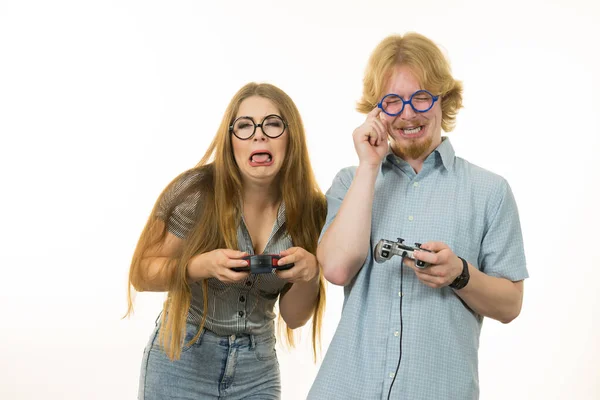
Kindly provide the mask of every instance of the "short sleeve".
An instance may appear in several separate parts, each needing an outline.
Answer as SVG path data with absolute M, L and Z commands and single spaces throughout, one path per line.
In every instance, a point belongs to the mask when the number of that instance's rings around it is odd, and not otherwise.
M 319 241 L 319 243 L 324 234 L 335 218 L 354 178 L 356 167 L 348 167 L 339 171 L 333 180 L 332 184 L 326 193 L 327 207 L 327 215 L 325 223 L 322 229 Z
M 197 173 L 189 172 L 183 174 L 174 182 L 167 189 L 159 199 L 156 211 L 156 216 L 166 222 L 168 231 L 176 236 L 180 238 L 185 239 L 194 226 L 197 220 L 197 211 L 199 206 L 200 196 L 200 192 L 193 189 L 199 178 Z M 172 207 L 172 212 L 167 222 L 167 214 Z
M 529 277 L 526 265 L 521 227 L 516 203 L 511 189 L 507 181 L 503 180 L 496 194 L 496 199 L 491 203 L 496 206 L 489 211 L 488 224 L 484 233 L 478 262 L 482 271 L 488 275 L 508 279 L 512 281 L 519 281 Z

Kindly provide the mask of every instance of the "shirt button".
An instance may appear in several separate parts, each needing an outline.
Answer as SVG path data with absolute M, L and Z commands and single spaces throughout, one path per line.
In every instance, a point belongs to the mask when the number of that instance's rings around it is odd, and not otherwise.
M 394 334 L 394 336 L 398 337 L 399 335 L 399 331 L 395 331 Z
M 244 312 L 243 311 L 239 311 L 238 313 L 239 317 L 243 317 L 244 316 Z
M 240 302 L 244 302 L 245 301 L 245 297 L 244 296 L 240 296 L 239 299 Z
M 404 296 L 403 295 L 403 294 L 400 290 L 398 293 L 399 298 L 400 297 Z
M 247 281 L 245 284 L 247 285 L 245 286 L 251 286 L 252 284 L 252 282 L 251 281 Z
M 418 187 L 419 186 L 419 182 L 414 182 L 413 185 L 414 187 Z
M 389 377 L 392 378 L 394 378 L 395 374 L 396 373 L 391 372 L 390 374 L 389 372 Z
M 414 217 L 411 215 L 412 216 L 408 216 L 408 220 L 411 221 L 413 221 Z

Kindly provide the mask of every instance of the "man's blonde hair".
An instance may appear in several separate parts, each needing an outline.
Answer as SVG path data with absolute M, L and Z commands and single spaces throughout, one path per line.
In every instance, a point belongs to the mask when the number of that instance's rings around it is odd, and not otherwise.
M 366 114 L 376 107 L 380 99 L 387 93 L 383 93 L 388 82 L 395 68 L 402 65 L 408 66 L 418 79 L 422 88 L 441 97 L 442 117 L 441 127 L 446 133 L 454 129 L 457 112 L 462 106 L 462 83 L 452 77 L 449 63 L 437 45 L 432 41 L 424 36 L 417 33 L 408 33 L 403 36 L 399 35 L 391 35 L 381 41 L 370 56 L 363 81 L 363 94 L 357 105 L 357 111 Z

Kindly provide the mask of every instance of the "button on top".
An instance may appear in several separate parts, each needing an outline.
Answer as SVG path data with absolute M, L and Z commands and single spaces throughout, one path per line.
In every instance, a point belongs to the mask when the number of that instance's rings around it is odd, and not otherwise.
M 412 216 L 408 216 L 408 220 L 411 221 L 415 218 L 411 215 Z
M 243 311 L 239 311 L 238 314 L 241 318 L 242 317 L 244 316 L 244 312 Z
M 245 298 L 243 295 L 239 297 L 239 301 L 242 302 L 246 301 L 245 300 Z
M 413 185 L 414 187 L 418 187 L 419 186 L 419 182 L 414 182 Z

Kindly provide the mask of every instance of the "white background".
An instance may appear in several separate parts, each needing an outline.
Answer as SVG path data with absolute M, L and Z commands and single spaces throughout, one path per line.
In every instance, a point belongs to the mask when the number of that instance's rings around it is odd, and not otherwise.
M 198 162 L 216 130 L 230 97 L 248 81 L 266 81 L 280 86 L 295 100 L 305 121 L 312 160 L 321 188 L 326 191 L 339 168 L 357 163 L 350 132 L 365 118 L 353 110 L 361 92 L 362 76 L 370 52 L 387 34 L 417 31 L 431 37 L 449 55 L 455 76 L 464 81 L 464 109 L 459 113 L 457 129 L 449 135 L 458 155 L 509 179 L 520 211 L 530 275 L 521 316 L 508 326 L 486 319 L 480 341 L 481 399 L 600 399 L 599 254 L 599 135 L 599 4 L 589 0 L 510 0 L 492 3 L 476 0 L 293 2 L 267 1 L 21 1 L 0 1 L 0 156 L 2 228 L 0 242 L 0 399 L 135 399 L 141 356 L 164 295 L 139 293 L 134 318 L 123 320 L 127 274 L 133 248 L 156 197 L 174 176 Z M 284 399 L 304 399 L 317 370 L 306 339 L 294 352 L 279 351 Z M 330 285 L 323 338 L 325 350 L 338 323 L 342 299 L 341 288 Z

